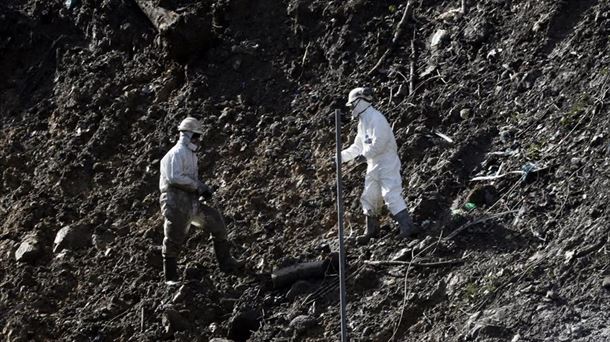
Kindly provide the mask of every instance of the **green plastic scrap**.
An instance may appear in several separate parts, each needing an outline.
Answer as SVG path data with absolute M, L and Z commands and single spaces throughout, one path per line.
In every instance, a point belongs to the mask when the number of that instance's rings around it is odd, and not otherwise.
M 464 205 L 464 208 L 469 211 L 474 210 L 476 208 L 476 204 L 471 202 L 469 202 Z

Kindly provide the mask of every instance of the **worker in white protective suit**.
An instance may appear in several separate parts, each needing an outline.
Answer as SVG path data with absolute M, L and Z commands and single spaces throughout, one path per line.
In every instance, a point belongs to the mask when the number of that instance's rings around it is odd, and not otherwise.
M 360 162 L 367 161 L 367 170 L 363 192 L 360 199 L 366 219 L 366 234 L 357 237 L 358 243 L 365 243 L 379 231 L 379 214 L 384 201 L 393 217 L 398 223 L 400 232 L 399 236 L 405 238 L 417 233 L 402 195 L 402 184 L 400 172 L 401 163 L 397 153 L 397 146 L 392 129 L 385 117 L 371 105 L 373 91 L 369 88 L 356 88 L 350 91 L 346 105 L 351 111 L 351 118 L 358 121 L 358 128 L 356 137 L 352 145 L 341 152 L 341 159 L 343 163 L 355 159 Z
M 177 258 L 187 235 L 191 224 L 203 228 L 213 235 L 215 252 L 221 271 L 232 271 L 242 266 L 242 262 L 235 260 L 230 254 L 226 228 L 222 215 L 219 211 L 199 201 L 199 196 L 210 199 L 212 192 L 211 188 L 198 179 L 198 166 L 196 152 L 199 148 L 202 131 L 201 124 L 194 118 L 188 117 L 179 124 L 180 136 L 178 142 L 161 160 L 159 185 L 161 193 L 160 199 L 161 211 L 165 219 L 164 224 L 164 237 L 162 249 L 165 280 L 169 283 L 174 283 L 178 280 L 177 269 Z

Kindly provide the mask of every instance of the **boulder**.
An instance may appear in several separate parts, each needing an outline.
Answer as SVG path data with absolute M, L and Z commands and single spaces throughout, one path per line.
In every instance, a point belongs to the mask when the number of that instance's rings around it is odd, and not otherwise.
M 162 323 L 164 327 L 166 332 L 171 334 L 177 331 L 184 331 L 190 329 L 190 324 L 178 311 L 171 309 L 167 309 L 163 314 L 162 319 Z
M 317 321 L 313 318 L 311 316 L 305 315 L 299 315 L 292 320 L 289 325 L 290 328 L 293 329 L 296 334 L 299 334 L 317 325 Z
M 22 262 L 31 263 L 38 259 L 42 254 L 42 245 L 36 236 L 32 235 L 27 235 L 24 239 L 18 248 L 15 253 L 15 258 L 17 262 Z
M 90 245 L 92 241 L 92 232 L 89 226 L 85 225 L 70 225 L 64 227 L 58 231 L 55 238 L 53 252 L 55 253 L 60 252 L 65 249 L 71 250 L 75 250 L 86 247 Z

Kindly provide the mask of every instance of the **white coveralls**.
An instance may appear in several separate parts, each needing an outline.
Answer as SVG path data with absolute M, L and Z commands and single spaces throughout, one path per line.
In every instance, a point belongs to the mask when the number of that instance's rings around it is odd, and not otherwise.
M 400 162 L 397 152 L 397 146 L 392 129 L 385 117 L 368 103 L 362 101 L 362 105 L 366 105 L 359 117 L 357 135 L 352 145 L 341 152 L 341 158 L 343 162 L 349 161 L 362 154 L 367 160 L 367 173 L 365 179 L 364 190 L 360 199 L 365 216 L 378 216 L 384 201 L 393 216 L 407 208 L 406 204 L 402 196 L 402 184 L 400 172 Z M 355 110 L 359 110 L 357 105 Z
M 159 186 L 161 193 L 160 200 L 161 212 L 165 219 L 164 226 L 164 237 L 162 251 L 163 257 L 177 257 L 191 224 L 202 227 L 211 233 L 216 241 L 225 241 L 227 237 L 226 226 L 221 214 L 216 209 L 199 203 L 197 191 L 201 183 L 198 179 L 198 169 L 197 158 L 190 143 L 192 132 L 181 132 L 179 141 L 162 159 L 160 165 L 160 175 Z

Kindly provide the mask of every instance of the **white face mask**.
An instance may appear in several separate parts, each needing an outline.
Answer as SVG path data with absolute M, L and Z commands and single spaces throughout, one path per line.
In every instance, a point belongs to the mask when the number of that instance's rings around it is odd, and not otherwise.
M 351 116 L 352 120 L 357 120 L 360 116 L 370 105 L 366 100 L 361 99 L 357 99 L 354 103 L 355 103 L 351 111 Z
M 198 151 L 200 147 L 200 146 L 197 145 L 191 142 L 192 137 L 194 133 L 192 132 L 182 132 L 180 133 L 181 139 L 185 139 L 187 143 L 186 144 L 189 149 L 194 152 Z

